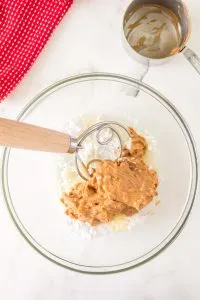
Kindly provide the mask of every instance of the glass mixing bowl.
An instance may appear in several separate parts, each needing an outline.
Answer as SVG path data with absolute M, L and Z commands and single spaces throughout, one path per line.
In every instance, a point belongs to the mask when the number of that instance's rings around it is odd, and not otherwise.
M 146 129 L 156 142 L 156 151 L 155 155 L 159 178 L 159 197 L 160 203 L 155 209 L 154 213 L 147 216 L 143 222 L 138 222 L 132 229 L 113 233 L 86 241 L 83 237 L 67 233 L 67 224 L 64 209 L 58 198 L 58 154 L 45 153 L 15 149 L 5 148 L 3 156 L 2 177 L 4 195 L 10 213 L 17 227 L 28 242 L 41 254 L 52 261 L 67 268 L 82 272 L 95 274 L 116 272 L 126 270 L 140 265 L 148 261 L 160 253 L 178 236 L 190 213 L 196 193 L 197 183 L 197 157 L 193 140 L 186 124 L 179 112 L 166 98 L 149 86 L 134 79 L 118 75 L 96 73 L 98 74 L 86 74 L 64 79 L 54 84 L 43 91 L 30 102 L 21 113 L 18 119 L 23 121 L 41 126 L 58 130 L 62 129 L 66 121 L 82 114 L 96 115 L 107 114 L 119 122 L 124 115 L 130 120 L 135 120 L 142 131 Z

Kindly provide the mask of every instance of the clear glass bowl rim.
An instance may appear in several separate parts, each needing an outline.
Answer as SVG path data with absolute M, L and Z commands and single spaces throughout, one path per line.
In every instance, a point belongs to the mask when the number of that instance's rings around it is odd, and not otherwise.
M 59 89 L 68 85 L 79 82 L 95 80 L 108 80 L 125 83 L 130 85 L 139 86 L 142 91 L 152 96 L 155 100 L 160 102 L 173 116 L 179 125 L 187 142 L 189 150 L 192 169 L 192 179 L 187 203 L 181 217 L 167 237 L 158 245 L 154 247 L 151 251 L 136 259 L 118 265 L 97 267 L 93 266 L 86 266 L 73 263 L 61 258 L 50 252 L 37 242 L 26 229 L 22 223 L 16 212 L 9 192 L 8 173 L 8 167 L 10 148 L 5 147 L 3 152 L 2 169 L 2 189 L 5 201 L 9 212 L 16 226 L 22 235 L 31 246 L 46 258 L 55 263 L 70 270 L 71 270 L 83 273 L 94 274 L 105 274 L 116 273 L 124 271 L 140 266 L 154 258 L 169 246 L 181 232 L 191 212 L 197 191 L 198 181 L 198 164 L 197 153 L 194 140 L 188 126 L 182 116 L 170 101 L 160 93 L 150 86 L 142 82 L 130 77 L 122 75 L 109 73 L 88 73 L 84 74 L 68 77 L 56 82 L 39 93 L 27 104 L 18 116 L 16 120 L 23 120 L 26 114 L 28 113 L 46 97 Z

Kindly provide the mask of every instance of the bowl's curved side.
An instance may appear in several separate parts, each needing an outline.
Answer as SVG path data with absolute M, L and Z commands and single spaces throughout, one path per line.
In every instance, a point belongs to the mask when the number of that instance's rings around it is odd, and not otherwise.
M 190 156 L 192 175 L 190 190 L 187 203 L 178 222 L 163 241 L 149 252 L 136 259 L 121 264 L 110 266 L 100 266 L 102 267 L 89 266 L 73 263 L 55 255 L 56 254 L 50 252 L 37 242 L 24 226 L 21 221 L 16 211 L 10 195 L 8 177 L 8 167 L 10 151 L 10 148 L 5 148 L 3 152 L 2 171 L 2 187 L 4 198 L 10 214 L 15 224 L 20 232 L 32 247 L 45 257 L 59 265 L 78 272 L 94 274 L 104 274 L 120 272 L 142 265 L 158 255 L 171 244 L 180 233 L 184 226 L 190 214 L 193 205 L 197 190 L 198 180 L 198 166 L 197 153 L 193 137 L 184 119 L 174 106 L 174 105 L 167 100 L 164 96 L 149 86 L 137 80 L 122 75 L 99 73 L 94 73 L 90 74 L 83 74 L 64 79 L 57 82 L 44 90 L 31 100 L 19 115 L 17 119 L 22 120 L 25 118 L 26 114 L 31 112 L 44 98 L 62 88 L 62 87 L 82 81 L 101 80 L 106 80 L 117 81 L 136 86 L 152 96 L 164 106 L 173 116 L 178 123 L 181 129 L 187 143 Z

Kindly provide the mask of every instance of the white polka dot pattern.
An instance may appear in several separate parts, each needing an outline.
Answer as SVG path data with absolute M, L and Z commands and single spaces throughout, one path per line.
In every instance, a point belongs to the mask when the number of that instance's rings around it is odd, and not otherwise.
M 51 35 L 52 32 L 59 23 L 71 5 L 74 0 L 0 0 L 0 101 L 4 99 L 16 86 L 27 72 L 36 59 Z

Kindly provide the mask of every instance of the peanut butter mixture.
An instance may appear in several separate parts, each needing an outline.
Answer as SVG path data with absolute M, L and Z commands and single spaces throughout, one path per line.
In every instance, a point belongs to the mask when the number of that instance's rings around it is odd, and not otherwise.
M 131 137 L 131 144 L 130 149 L 124 147 L 121 159 L 113 161 L 109 160 L 104 160 L 96 162 L 96 166 L 92 171 L 91 176 L 87 182 L 82 182 L 75 185 L 68 194 L 66 192 L 63 196 L 62 201 L 67 208 L 66 214 L 73 218 L 89 223 L 94 226 L 101 223 L 106 223 L 114 219 L 116 216 L 121 215 L 130 216 L 137 212 L 150 202 L 157 194 L 158 178 L 157 173 L 146 165 L 143 159 L 148 147 L 145 139 L 141 136 L 137 134 L 133 128 L 129 128 L 129 132 Z

